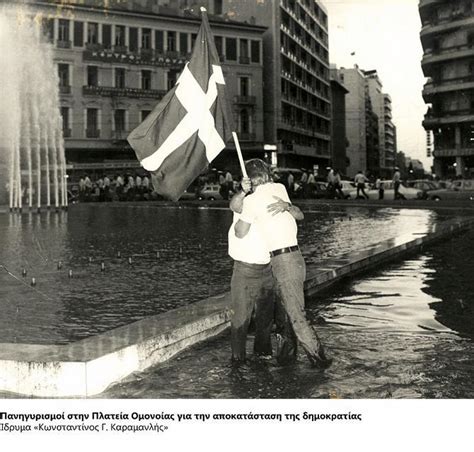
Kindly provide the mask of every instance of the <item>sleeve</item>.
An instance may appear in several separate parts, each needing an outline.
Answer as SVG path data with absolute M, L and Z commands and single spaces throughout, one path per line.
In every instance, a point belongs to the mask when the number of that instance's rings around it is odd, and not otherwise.
M 240 220 L 246 223 L 251 224 L 255 222 L 257 218 L 257 212 L 255 208 L 254 198 L 251 195 L 244 198 L 243 203 L 242 213 L 240 215 Z
M 286 188 L 283 184 L 274 184 L 276 185 L 275 196 L 277 196 L 283 200 L 283 201 L 291 203 Z

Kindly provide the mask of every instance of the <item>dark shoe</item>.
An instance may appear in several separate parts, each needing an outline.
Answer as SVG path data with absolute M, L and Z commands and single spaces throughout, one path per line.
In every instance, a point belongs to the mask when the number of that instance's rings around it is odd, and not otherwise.
M 297 343 L 289 338 L 285 337 L 280 334 L 276 334 L 276 360 L 279 365 L 289 365 L 294 363 L 297 359 Z
M 323 348 L 320 348 L 320 349 L 316 355 L 309 355 L 308 353 L 308 358 L 312 366 L 312 367 L 316 367 L 321 369 L 325 369 L 327 368 L 332 364 L 333 360 L 332 358 L 327 357 L 325 353 Z

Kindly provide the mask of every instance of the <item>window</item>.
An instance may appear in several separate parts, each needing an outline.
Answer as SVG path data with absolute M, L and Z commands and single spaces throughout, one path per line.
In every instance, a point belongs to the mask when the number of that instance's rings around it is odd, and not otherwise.
M 141 121 L 143 122 L 151 112 L 151 110 L 142 110 L 141 113 Z
M 53 42 L 54 36 L 54 19 L 43 18 L 42 21 L 42 29 L 43 33 L 46 37 L 49 42 Z
M 148 50 L 152 48 L 151 37 L 151 29 L 145 28 L 143 30 L 142 28 L 142 33 L 141 48 L 145 50 Z
M 248 50 L 248 40 L 246 39 L 240 39 L 240 57 L 248 58 L 249 55 Z
M 61 107 L 62 125 L 63 132 L 67 132 L 70 127 L 69 120 L 69 108 L 67 107 Z
M 111 39 L 112 41 L 111 34 L 111 25 L 107 24 L 103 24 L 102 27 L 102 43 L 105 49 L 110 49 L 112 44 Z
M 136 52 L 138 49 L 138 29 L 136 28 L 130 27 L 129 30 L 129 48 L 131 52 Z
M 125 26 L 116 25 L 115 28 L 115 46 L 122 47 L 126 45 L 125 37 L 126 29 L 125 31 Z
M 115 87 L 118 88 L 125 88 L 125 69 L 123 68 L 115 68 Z
M 126 114 L 126 110 L 120 109 L 114 111 L 114 123 L 115 131 L 118 132 L 123 132 L 126 130 L 125 119 Z
M 222 14 L 223 10 L 223 1 L 221 0 L 214 0 L 214 13 L 215 15 L 219 15 Z
M 96 66 L 88 66 L 87 69 L 87 86 L 98 86 L 98 67 Z
M 155 47 L 157 52 L 159 53 L 163 53 L 164 51 L 164 34 L 162 30 L 156 30 L 155 33 Z
M 242 64 L 249 64 L 250 62 L 248 44 L 248 40 L 246 39 L 240 39 L 239 46 L 240 50 L 239 61 Z
M 261 60 L 260 55 L 260 43 L 261 42 L 252 40 L 251 43 L 251 62 L 254 63 L 260 63 Z
M 249 78 L 247 77 L 240 77 L 239 80 L 239 92 L 240 96 L 249 96 Z
M 186 33 L 180 33 L 180 52 L 185 54 L 189 53 L 188 44 L 188 34 Z
M 170 51 L 176 51 L 176 32 L 170 31 L 168 31 L 167 34 L 167 50 Z
M 69 77 L 69 65 L 67 64 L 58 64 L 58 68 L 59 84 L 60 87 L 68 87 L 70 86 Z
M 179 73 L 179 71 L 173 70 L 169 70 L 167 76 L 167 90 L 168 90 L 172 89 L 175 85 L 176 84 Z
M 151 71 L 149 70 L 142 70 L 141 73 L 141 89 L 148 90 L 152 89 L 151 88 Z
M 250 122 L 249 113 L 247 109 L 244 109 L 240 111 L 239 117 L 240 129 L 240 133 L 244 135 L 250 133 Z
M 98 23 L 93 23 L 91 22 L 87 24 L 87 43 L 90 44 L 97 44 L 98 42 Z
M 70 21 L 68 20 L 63 19 L 59 19 L 58 24 L 58 41 L 63 41 L 61 42 L 69 41 L 69 25 Z
M 74 46 L 77 47 L 82 47 L 84 43 L 84 22 L 74 21 Z
M 223 55 L 223 37 L 221 36 L 215 36 L 215 43 L 218 55 L 220 56 Z
M 88 108 L 87 111 L 86 120 L 88 136 L 93 135 L 98 129 L 98 109 L 94 108 Z
M 226 38 L 226 55 L 225 55 L 227 60 L 236 61 L 237 59 L 237 40 L 234 38 Z

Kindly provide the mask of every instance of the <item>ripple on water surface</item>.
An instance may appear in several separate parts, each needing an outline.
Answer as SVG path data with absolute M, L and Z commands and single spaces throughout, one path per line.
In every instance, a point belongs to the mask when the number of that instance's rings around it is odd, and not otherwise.
M 334 359 L 333 365 L 324 372 L 310 368 L 302 351 L 296 365 L 278 368 L 273 360 L 267 361 L 252 359 L 244 366 L 235 369 L 229 364 L 230 348 L 228 335 L 189 349 L 175 359 L 135 375 L 109 389 L 100 397 L 187 398 L 469 398 L 474 398 L 474 282 L 474 232 L 470 232 L 432 248 L 422 255 L 365 276 L 332 290 L 321 293 L 307 303 L 308 317 L 316 328 Z M 248 340 L 248 352 L 251 357 L 251 340 Z M 465 258 L 460 260 L 460 249 Z
M 146 317 L 173 309 L 228 290 L 233 262 L 227 257 L 227 232 L 232 220 L 230 211 L 205 209 L 136 208 L 115 205 L 111 206 L 76 205 L 67 213 L 0 215 L 0 261 L 14 276 L 0 270 L 0 342 L 66 343 L 100 333 Z M 352 208 L 335 210 L 324 209 L 306 213 L 305 220 L 299 225 L 299 240 L 308 263 L 316 263 L 325 258 L 363 248 L 407 232 L 426 231 L 438 218 L 437 214 L 424 210 L 406 210 Z M 31 277 L 36 277 L 37 285 L 33 289 L 29 284 Z M 23 267 L 29 273 L 25 279 L 20 275 Z M 58 270 L 57 265 L 60 260 L 63 266 Z M 67 277 L 70 269 L 74 277 Z M 100 271 L 103 262 L 105 271 Z

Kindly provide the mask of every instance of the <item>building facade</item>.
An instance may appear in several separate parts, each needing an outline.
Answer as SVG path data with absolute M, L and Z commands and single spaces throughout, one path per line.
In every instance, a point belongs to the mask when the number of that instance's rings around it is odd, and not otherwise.
M 348 142 L 347 151 L 347 162 L 348 164 L 346 172 L 348 176 L 352 178 L 359 171 L 367 172 L 367 125 L 366 102 L 367 93 L 364 73 L 357 67 L 348 69 L 343 67 L 339 70 L 342 82 L 348 91 L 346 98 L 346 134 Z
M 147 2 L 111 0 L 98 7 L 98 1 L 31 1 L 30 6 L 42 22 L 44 31 L 53 45 L 55 61 L 57 65 L 67 162 L 71 171 L 88 172 L 139 167 L 135 154 L 126 141 L 128 134 L 146 117 L 168 90 L 172 88 L 190 55 L 200 24 L 200 18 L 192 13 L 174 8 L 147 5 Z M 262 92 L 263 62 L 262 39 L 263 27 L 210 17 L 210 23 L 221 58 L 227 87 L 227 97 L 231 102 L 235 125 L 243 151 L 247 157 L 263 157 L 263 96 Z M 219 169 L 231 169 L 235 174 L 239 167 L 234 145 L 229 142 L 227 147 L 211 164 Z M 246 49 L 248 58 L 239 58 L 238 49 Z
M 276 146 L 277 152 L 272 158 L 272 162 L 282 166 L 311 169 L 317 167 L 324 169 L 331 161 L 330 131 L 330 89 L 327 12 L 321 2 L 314 0 L 203 0 L 191 2 L 206 6 L 211 11 L 233 20 L 254 23 L 268 27 L 263 36 L 264 56 L 264 119 L 265 143 Z M 245 58 L 246 54 L 239 49 L 239 55 Z
M 346 96 L 348 92 L 342 81 L 341 76 L 337 69 L 331 67 L 330 73 L 331 75 L 331 159 L 329 165 L 333 168 L 339 171 L 342 175 L 346 174 L 347 161 L 346 148 L 348 144 L 346 133 Z
M 390 95 L 382 92 L 383 84 L 376 70 L 364 71 L 367 86 L 373 109 L 378 117 L 379 145 L 379 171 L 384 177 L 389 177 L 393 171 L 395 165 L 396 155 L 396 130 L 392 120 L 392 101 Z
M 429 107 L 423 123 L 425 129 L 434 133 L 434 171 L 438 177 L 474 176 L 474 6 L 474 2 L 470 0 L 420 0 L 419 11 L 422 23 L 422 29 L 420 35 L 424 53 L 422 61 L 422 68 L 427 80 L 423 90 L 423 97 Z

